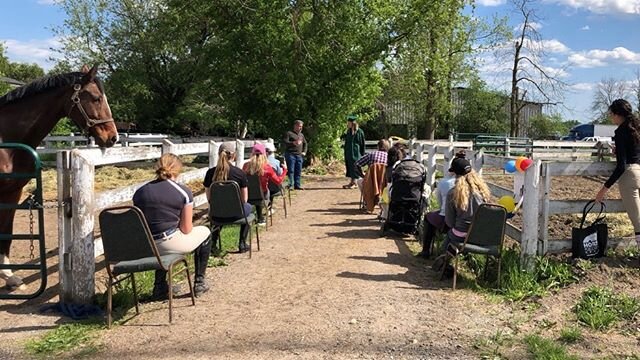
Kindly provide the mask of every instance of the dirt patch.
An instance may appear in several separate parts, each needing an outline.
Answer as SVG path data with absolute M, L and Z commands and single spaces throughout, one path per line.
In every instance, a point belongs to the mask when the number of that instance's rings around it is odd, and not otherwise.
M 639 273 L 627 264 L 602 263 L 595 267 L 584 280 L 558 293 L 539 300 L 540 305 L 533 308 L 524 304 L 510 304 L 465 288 L 452 293 L 449 281 L 440 281 L 425 262 L 414 257 L 410 249 L 416 246 L 411 237 L 380 237 L 380 225 L 375 217 L 358 211 L 359 192 L 341 189 L 344 178 L 323 178 L 305 180 L 306 190 L 297 192 L 287 220 L 278 210 L 272 229 L 261 232 L 261 250 L 250 260 L 247 255 L 230 255 L 228 266 L 209 270 L 207 276 L 213 289 L 198 300 L 194 308 L 186 298 L 174 302 L 174 325 L 167 326 L 167 303 L 142 304 L 141 314 L 121 326 L 99 332 L 100 352 L 95 358 L 153 359 L 474 359 L 483 356 L 486 349 L 478 344 L 498 334 L 510 334 L 517 340 L 527 333 L 553 331 L 541 325 L 556 322 L 555 330 L 572 321 L 571 310 L 583 288 L 591 284 L 612 285 L 634 296 L 640 296 Z M 42 298 L 26 302 L 3 302 L 0 306 L 0 332 L 3 336 L 3 352 L 16 359 L 25 356 L 21 344 L 66 320 L 53 314 L 43 315 L 38 312 L 39 305 L 57 300 L 56 274 L 56 257 L 50 257 L 51 287 Z M 588 341 L 572 346 L 570 351 L 586 358 L 600 357 L 611 354 L 640 354 L 637 330 L 631 333 L 616 329 L 610 333 L 587 332 Z M 55 248 L 56 231 L 55 210 L 47 210 L 47 232 L 51 249 Z M 516 345 L 502 352 L 513 358 L 523 358 L 523 347 Z M 27 249 L 22 245 L 15 248 L 16 259 L 27 259 Z M 23 227 L 27 219 L 23 216 L 16 221 Z

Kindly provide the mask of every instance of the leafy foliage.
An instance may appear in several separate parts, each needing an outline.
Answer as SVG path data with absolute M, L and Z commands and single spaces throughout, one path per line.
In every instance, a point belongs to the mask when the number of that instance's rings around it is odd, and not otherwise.
M 509 130 L 508 115 L 505 109 L 506 102 L 508 101 L 506 96 L 499 92 L 488 90 L 485 83 L 481 80 L 476 78 L 471 83 L 468 89 L 461 89 L 457 91 L 461 105 L 461 110 L 454 116 L 454 127 L 457 132 L 470 133 L 491 133 L 506 134 Z
M 529 120 L 529 126 L 528 133 L 530 138 L 537 139 L 558 139 L 559 136 L 568 134 L 570 129 L 574 126 L 578 124 L 578 121 L 565 121 L 560 114 L 548 115 L 543 114 L 534 117 Z

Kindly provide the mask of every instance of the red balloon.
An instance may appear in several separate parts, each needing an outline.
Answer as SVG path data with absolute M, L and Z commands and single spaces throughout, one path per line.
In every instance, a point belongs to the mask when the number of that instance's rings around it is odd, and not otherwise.
M 533 160 L 528 158 L 526 159 L 525 159 L 521 162 L 520 167 L 522 170 L 523 171 L 527 170 L 533 163 Z

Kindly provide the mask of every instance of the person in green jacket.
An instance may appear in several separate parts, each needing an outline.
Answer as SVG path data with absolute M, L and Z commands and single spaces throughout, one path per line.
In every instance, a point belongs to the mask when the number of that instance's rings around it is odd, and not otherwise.
M 357 188 L 356 181 L 360 176 L 356 168 L 355 163 L 359 158 L 365 154 L 365 134 L 359 127 L 355 116 L 349 116 L 348 119 L 346 132 L 342 136 L 344 140 L 344 154 L 346 169 L 346 175 L 350 180 L 349 184 L 343 186 L 344 189 Z

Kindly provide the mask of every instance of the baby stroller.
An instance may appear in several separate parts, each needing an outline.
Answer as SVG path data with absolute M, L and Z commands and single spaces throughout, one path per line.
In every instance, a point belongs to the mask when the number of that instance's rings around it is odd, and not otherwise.
M 416 234 L 423 217 L 422 214 L 424 209 L 425 201 L 423 195 L 423 191 L 426 180 L 426 172 L 424 166 L 417 161 L 412 159 L 405 159 L 396 164 L 393 169 L 392 176 L 392 183 L 388 214 L 381 228 L 383 236 L 387 230 L 391 229 L 397 232 L 405 234 Z

